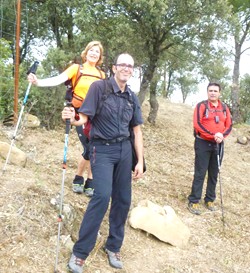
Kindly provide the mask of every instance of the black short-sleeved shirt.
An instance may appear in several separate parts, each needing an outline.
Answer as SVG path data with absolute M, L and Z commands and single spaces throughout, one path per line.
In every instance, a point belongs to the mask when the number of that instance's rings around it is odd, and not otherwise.
M 112 86 L 113 90 L 103 101 L 103 93 L 105 92 L 106 85 L 105 80 L 95 81 L 90 87 L 87 95 L 82 105 L 79 110 L 79 112 L 83 113 L 89 117 L 92 125 L 90 135 L 91 139 L 95 138 L 99 138 L 103 139 L 108 140 L 120 137 L 126 137 L 130 135 L 129 130 L 130 125 L 133 127 L 139 125 L 143 123 L 141 108 L 137 97 L 130 89 L 126 84 L 125 92 L 121 92 L 113 76 L 109 80 Z M 98 109 L 98 105 L 102 99 L 102 104 L 101 109 Z M 128 99 L 130 95 L 132 99 Z M 97 108 L 99 113 L 97 115 Z M 130 102 L 133 101 L 133 104 Z

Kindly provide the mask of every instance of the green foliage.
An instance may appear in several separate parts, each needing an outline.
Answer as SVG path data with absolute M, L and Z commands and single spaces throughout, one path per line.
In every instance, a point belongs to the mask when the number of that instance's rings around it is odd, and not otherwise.
M 61 112 L 63 108 L 64 102 L 64 98 L 66 90 L 66 86 L 62 85 L 52 88 L 45 88 L 37 87 L 33 85 L 31 86 L 27 101 L 25 105 L 24 111 L 35 115 L 40 119 L 42 125 L 49 129 L 52 129 L 61 124 Z M 9 115 L 13 113 L 14 78 L 9 76 L 12 75 L 12 65 L 7 61 L 3 64 L 3 58 L 0 58 L 1 73 L 0 78 L 0 120 Z M 18 115 L 20 112 L 21 106 L 23 105 L 23 101 L 26 94 L 29 83 L 27 80 L 27 71 L 31 65 L 24 62 L 19 67 L 19 73 L 18 103 Z M 37 70 L 37 75 L 46 77 L 50 75 L 51 71 L 45 71 L 40 63 Z M 4 52 L 1 49 L 1 44 L 0 47 L 0 52 Z
M 46 127 L 48 129 L 52 129 L 60 125 L 62 121 L 61 116 L 61 112 L 64 106 L 64 99 L 66 91 L 66 86 L 62 84 L 56 87 L 37 87 L 33 85 L 30 92 L 29 99 L 27 105 L 27 110 L 32 114 L 37 116 L 41 121 L 41 125 Z M 62 72 L 66 67 L 70 59 L 70 54 L 67 55 L 64 50 L 57 48 L 50 48 L 47 53 L 47 57 L 38 67 L 36 74 L 38 78 L 45 78 L 55 76 Z M 27 85 L 28 83 L 25 75 L 27 71 L 22 70 L 22 79 L 25 79 L 23 86 Z M 25 87 L 21 89 L 25 92 Z
M 64 85 L 52 88 L 46 88 L 32 87 L 32 91 L 30 94 L 29 101 L 32 102 L 32 106 L 30 106 L 30 113 L 35 115 L 41 120 L 41 125 L 49 129 L 53 129 L 62 123 L 61 112 L 64 106 L 64 99 L 66 88 Z
M 194 94 L 198 92 L 198 86 L 199 80 L 195 72 L 195 70 L 192 71 L 190 68 L 190 70 L 186 69 L 189 67 L 184 67 L 183 69 L 179 69 L 179 70 L 175 72 L 172 81 L 172 86 L 176 89 L 181 91 L 182 97 L 182 101 L 184 104 L 186 100 L 189 95 Z
M 229 81 L 229 75 L 230 69 L 225 64 L 229 54 L 228 54 L 226 50 L 222 49 L 223 48 L 215 49 L 214 47 L 208 46 L 203 52 L 202 56 L 199 56 L 199 60 L 202 73 L 207 79 L 210 82 L 219 82 L 222 86 L 228 79 Z
M 230 4 L 231 4 L 233 8 L 233 12 L 236 13 L 247 9 L 250 8 L 250 2 L 246 0 L 228 0 Z
M 108 72 L 116 55 L 125 51 L 133 55 L 137 66 L 141 67 L 143 74 L 141 90 L 147 92 L 154 80 L 153 76 L 158 73 L 158 82 L 155 93 L 169 96 L 173 92 L 176 81 L 183 90 L 189 90 L 188 93 L 196 91 L 192 85 L 204 78 L 217 81 L 225 85 L 229 70 L 224 64 L 228 56 L 221 45 L 221 41 L 228 36 L 229 16 L 232 15 L 231 8 L 235 11 L 246 11 L 249 6 L 248 1 L 234 0 L 227 1 L 223 0 L 212 1 L 208 0 L 197 1 L 193 0 L 105 0 L 101 1 L 89 0 L 61 0 L 59 4 L 55 1 L 49 0 L 28 0 L 22 5 L 21 24 L 21 60 L 24 64 L 20 78 L 20 96 L 24 95 L 27 84 L 25 72 L 35 57 L 31 50 L 33 45 L 42 44 L 49 44 L 47 54 L 40 64 L 37 73 L 40 78 L 50 77 L 61 73 L 73 58 L 79 55 L 90 40 L 100 40 L 104 47 L 104 69 Z M 58 110 L 60 113 L 65 90 L 64 86 L 56 88 L 37 88 L 32 86 L 30 102 L 36 102 L 31 111 L 39 115 L 48 128 L 56 125 Z M 9 1 L 14 6 L 16 1 L 10 1 L 4 0 L 2 5 L 4 18 L 8 17 L 14 24 L 3 23 L 3 32 L 10 44 L 13 59 L 15 49 L 13 38 L 15 23 L 15 12 L 8 5 Z M 233 15 L 230 20 L 236 21 L 238 29 L 240 25 Z M 139 97 L 140 101 L 143 101 L 143 96 Z M 55 115 L 55 121 L 50 122 Z M 188 82 L 192 78 L 193 82 Z M 229 1 L 232 7 L 228 5 Z
M 240 85 L 240 101 L 241 109 L 240 107 L 242 118 L 243 116 L 243 121 L 249 124 L 250 124 L 250 75 L 248 74 L 246 74 L 242 79 Z
M 13 75 L 12 64 L 11 62 L 12 58 L 10 49 L 9 45 L 10 43 L 3 38 L 1 38 L 0 41 L 0 72 L 1 70 L 0 79 L 0 119 L 12 113 L 13 109 L 13 98 L 14 94 L 13 90 L 14 80 Z
M 145 95 L 152 80 L 156 69 L 169 64 L 169 75 L 173 75 L 174 67 L 177 69 L 185 68 L 188 61 L 192 67 L 201 68 L 202 64 L 199 57 L 203 54 L 203 50 L 209 50 L 214 39 L 220 39 L 226 35 L 222 35 L 225 30 L 223 22 L 227 16 L 228 7 L 226 2 L 222 0 L 214 1 L 182 1 L 154 0 L 150 1 L 144 0 L 131 1 L 123 0 L 108 1 L 117 11 L 124 16 L 124 21 L 128 23 L 133 30 L 136 44 L 134 48 L 138 49 L 137 45 L 141 45 L 139 51 L 143 53 L 142 60 L 144 71 L 139 98 L 141 103 L 144 101 Z M 173 54 L 174 58 L 169 55 Z
M 105 70 L 107 71 L 111 66 L 115 57 L 122 52 L 128 52 L 134 56 L 137 63 L 141 61 L 136 57 L 140 54 L 142 54 L 141 50 L 138 50 L 138 39 L 135 38 L 134 30 L 131 28 L 131 24 L 121 11 L 112 5 L 110 1 L 90 1 L 84 1 L 81 6 L 77 11 L 75 18 L 76 27 L 81 30 L 81 35 L 77 38 L 80 43 L 78 41 L 82 48 L 88 42 L 92 40 L 100 40 L 104 47 L 104 54 L 105 58 L 104 60 Z
M 243 78 L 241 79 L 240 84 L 240 91 L 239 95 L 240 103 L 240 110 L 242 118 L 244 123 L 246 123 L 250 124 L 250 76 L 249 74 L 245 74 Z M 222 93 L 221 91 L 222 96 L 222 100 L 228 105 L 232 113 L 232 104 L 231 91 L 231 87 L 228 85 L 222 85 Z
M 219 98 L 229 106 L 230 109 L 232 105 L 231 94 L 231 89 L 230 85 L 226 84 L 221 84 L 221 98 Z
M 0 41 L 0 47 L 1 57 L 0 62 L 1 68 L 4 68 L 5 63 L 11 58 L 11 54 L 9 44 L 11 43 L 6 40 L 7 39 L 1 38 Z
M 75 54 L 72 52 L 66 52 L 66 51 L 59 48 L 50 48 L 48 51 L 46 61 L 45 59 L 42 63 L 42 66 L 44 70 L 44 74 L 42 77 L 54 76 L 64 71 L 71 61 L 73 61 L 74 58 L 76 54 Z
M 243 116 L 246 111 L 245 109 L 240 109 L 244 106 L 244 101 L 242 105 L 241 95 L 240 84 L 240 61 L 245 51 L 249 50 L 249 48 L 246 44 L 247 41 L 249 41 L 250 29 L 250 1 L 233 0 L 229 0 L 232 9 L 230 13 L 231 16 L 228 20 L 228 25 L 229 33 L 233 39 L 234 46 L 231 55 L 233 56 L 234 60 L 233 75 L 232 79 L 233 79 L 231 91 L 231 98 L 232 108 L 231 110 L 234 123 L 241 123 L 245 118 Z

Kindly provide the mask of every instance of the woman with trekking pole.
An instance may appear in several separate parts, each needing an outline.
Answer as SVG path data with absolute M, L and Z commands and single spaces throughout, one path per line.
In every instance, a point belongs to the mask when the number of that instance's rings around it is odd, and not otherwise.
M 74 63 L 58 76 L 44 79 L 39 79 L 32 73 L 28 75 L 28 81 L 40 87 L 49 87 L 56 86 L 63 83 L 68 84 L 69 82 L 70 88 L 67 89 L 66 99 L 72 99 L 72 105 L 77 112 L 88 92 L 90 85 L 95 81 L 105 78 L 105 74 L 99 67 L 103 61 L 103 45 L 98 41 L 91 41 L 81 53 L 82 65 Z M 90 197 L 93 195 L 92 175 L 89 162 L 89 141 L 83 132 L 84 126 L 76 126 L 76 131 L 84 149 L 84 150 L 79 160 L 78 165 L 77 172 L 73 181 L 73 185 L 72 186 L 73 192 L 80 193 L 84 193 Z M 84 172 L 88 169 L 88 176 L 85 182 L 83 176 Z

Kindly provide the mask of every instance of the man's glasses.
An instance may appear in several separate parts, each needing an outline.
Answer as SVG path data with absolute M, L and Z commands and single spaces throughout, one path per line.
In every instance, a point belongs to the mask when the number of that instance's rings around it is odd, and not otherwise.
M 116 66 L 118 66 L 122 69 L 126 69 L 127 68 L 131 70 L 133 70 L 134 66 L 130 64 L 120 63 L 122 64 L 116 64 Z

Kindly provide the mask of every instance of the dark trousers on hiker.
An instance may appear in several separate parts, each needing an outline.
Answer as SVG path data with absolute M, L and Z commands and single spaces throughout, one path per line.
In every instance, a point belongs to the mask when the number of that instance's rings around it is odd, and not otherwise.
M 109 219 L 109 235 L 105 247 L 112 252 L 119 252 L 124 238 L 124 230 L 131 202 L 131 186 L 132 172 L 131 174 L 132 159 L 131 144 L 129 140 L 126 140 L 122 142 L 109 144 L 104 144 L 100 142 L 91 142 L 90 147 L 90 159 L 92 172 L 95 185 L 95 189 L 93 197 L 91 198 L 86 211 L 80 228 L 78 241 L 74 244 L 73 251 L 74 255 L 82 259 L 86 259 L 94 247 L 95 245 L 99 229 L 102 221 L 108 208 L 111 197 L 111 201 Z
M 216 143 L 210 142 L 196 137 L 194 146 L 195 150 L 195 165 L 194 176 L 191 193 L 188 198 L 189 201 L 193 203 L 198 203 L 202 196 L 202 191 L 205 178 L 207 172 L 207 184 L 205 196 L 204 201 L 207 202 L 213 202 L 216 197 L 216 188 L 218 173 L 218 161 L 217 154 L 218 156 L 218 151 Z M 223 149 L 219 148 L 221 152 L 220 157 L 220 165 L 222 160 L 223 154 Z M 223 143 L 218 146 L 221 147 Z
M 76 131 L 78 135 L 80 141 L 84 149 L 83 153 L 82 154 L 82 155 L 85 160 L 89 160 L 89 141 L 87 137 L 83 132 L 83 127 L 81 126 L 76 126 Z

